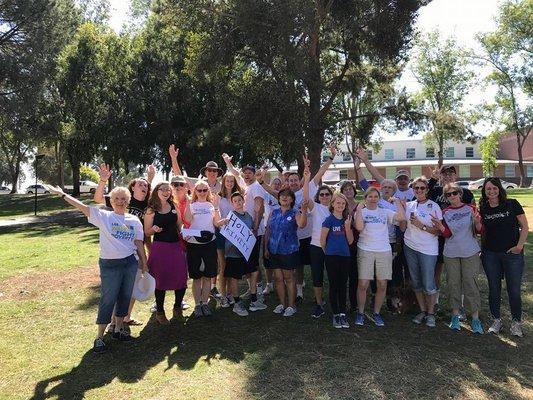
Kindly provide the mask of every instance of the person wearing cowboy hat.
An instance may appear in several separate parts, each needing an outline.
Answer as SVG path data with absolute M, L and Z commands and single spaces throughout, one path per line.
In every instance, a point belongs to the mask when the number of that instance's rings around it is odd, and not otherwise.
M 213 194 L 218 194 L 221 189 L 221 184 L 218 178 L 223 175 L 223 171 L 215 161 L 208 161 L 205 166 L 201 168 L 200 173 L 203 178 L 192 178 L 185 176 L 187 182 L 190 190 L 192 190 L 199 179 L 207 181 L 208 186 Z M 178 163 L 178 156 L 179 150 L 173 144 L 169 146 L 169 153 L 171 160 L 173 175 L 182 175 L 182 171 Z

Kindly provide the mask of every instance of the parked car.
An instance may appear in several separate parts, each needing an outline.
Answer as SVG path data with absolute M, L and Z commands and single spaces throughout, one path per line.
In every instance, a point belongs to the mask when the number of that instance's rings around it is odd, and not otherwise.
M 11 191 L 11 189 L 5 186 L 0 186 L 0 194 L 9 194 Z
M 456 181 L 456 182 L 461 188 L 468 189 L 470 184 L 470 181 Z
M 471 190 L 477 190 L 482 189 L 483 184 L 486 178 L 482 178 L 475 181 L 470 182 L 469 186 L 467 187 Z M 502 187 L 507 190 L 511 189 L 515 189 L 518 188 L 518 185 L 514 183 L 501 180 Z
M 26 192 L 28 194 L 35 194 L 33 193 L 42 194 L 49 194 L 50 192 L 48 186 L 42 184 L 39 184 L 35 185 L 31 185 L 27 187 Z
M 80 193 L 89 193 L 94 194 L 95 191 L 98 185 L 98 184 L 92 181 L 87 180 L 84 180 L 80 181 Z M 73 185 L 65 185 L 64 189 L 67 193 L 71 193 L 73 190 Z

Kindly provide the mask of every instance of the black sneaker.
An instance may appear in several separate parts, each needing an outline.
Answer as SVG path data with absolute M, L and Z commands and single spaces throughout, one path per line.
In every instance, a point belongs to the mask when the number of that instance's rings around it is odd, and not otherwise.
M 221 299 L 221 295 L 216 287 L 213 287 L 210 292 L 210 294 L 215 300 L 219 301 Z
M 295 301 L 296 305 L 300 305 L 303 301 L 303 297 L 301 296 L 296 296 L 296 297 Z
M 105 352 L 106 348 L 105 341 L 104 343 L 103 338 L 98 338 L 94 340 L 93 348 L 93 352 L 99 354 Z
M 115 339 L 121 341 L 129 341 L 133 339 L 129 332 L 124 329 L 121 329 L 121 330 L 117 332 L 115 331 L 112 336 Z
M 313 311 L 311 315 L 314 318 L 318 318 L 322 316 L 325 312 L 323 308 L 319 305 L 317 303 L 313 309 Z

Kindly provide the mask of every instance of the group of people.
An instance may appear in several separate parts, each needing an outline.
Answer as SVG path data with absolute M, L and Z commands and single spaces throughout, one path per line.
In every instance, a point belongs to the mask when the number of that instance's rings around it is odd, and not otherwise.
M 408 287 L 414 291 L 419 310 L 412 322 L 434 327 L 443 267 L 447 275 L 447 288 L 452 315 L 449 328 L 460 331 L 463 311 L 471 315 L 471 330 L 481 335 L 484 331 L 480 318 L 480 296 L 477 279 L 482 266 L 488 278 L 490 310 L 493 320 L 488 332 L 499 333 L 503 326 L 500 311 L 502 279 L 505 277 L 512 317 L 510 333 L 522 337 L 520 288 L 524 264 L 523 248 L 528 234 L 528 224 L 523 209 L 515 199 L 509 199 L 498 178 L 488 178 L 484 181 L 478 208 L 471 192 L 457 185 L 455 166 L 445 166 L 431 170 L 431 178 L 419 177 L 411 180 L 408 171 L 398 170 L 394 180 L 384 178 L 368 159 L 365 149 L 358 149 L 355 171 L 359 185 L 364 191 L 363 200 L 357 203 L 355 183 L 346 180 L 337 192 L 320 181 L 336 156 L 336 149 L 330 146 L 330 156 L 312 177 L 309 159 L 303 156 L 303 177 L 296 172 L 288 172 L 267 182 L 267 170 L 248 166 L 236 170 L 229 155 L 223 154 L 226 173 L 212 160 L 200 171 L 201 178 L 193 179 L 183 175 L 178 162 L 178 150 L 171 144 L 169 151 L 174 176 L 151 187 L 155 170 L 150 166 L 147 178 L 134 179 L 127 187 L 116 187 L 106 196 L 103 192 L 112 173 L 106 164 L 100 166 L 100 180 L 93 199 L 113 210 L 86 205 L 57 188 L 50 190 L 84 213 L 100 231 L 100 254 L 101 296 L 97 316 L 98 332 L 93 348 L 95 352 L 105 351 L 104 334 L 107 326 L 114 338 L 122 341 L 131 339 L 127 325 L 140 323 L 130 316 L 133 308 L 132 291 L 138 269 L 151 274 L 156 281 L 154 310 L 158 324 L 165 325 L 182 317 L 187 305 L 184 301 L 188 278 L 192 280 L 195 318 L 210 316 L 214 310 L 208 299 L 212 296 L 221 308 L 232 307 L 234 313 L 242 317 L 267 308 L 265 297 L 277 292 L 278 302 L 272 312 L 291 318 L 303 300 L 304 266 L 310 265 L 314 296 L 313 319 L 325 315 L 324 269 L 327 275 L 333 328 L 349 328 L 348 307 L 355 313 L 354 325 L 365 325 L 367 292 L 372 291 L 370 318 L 377 327 L 386 325 L 381 312 L 384 303 L 392 305 L 395 289 Z M 230 221 L 230 215 L 246 225 L 257 239 L 248 259 L 219 230 Z M 175 291 L 171 320 L 167 318 L 164 303 L 166 291 Z M 371 187 L 361 173 L 359 162 L 363 163 L 381 188 Z M 242 296 L 238 290 L 238 281 L 247 279 L 248 289 Z

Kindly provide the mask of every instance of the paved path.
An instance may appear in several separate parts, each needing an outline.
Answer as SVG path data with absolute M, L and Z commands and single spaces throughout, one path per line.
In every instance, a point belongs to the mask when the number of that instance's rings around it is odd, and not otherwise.
M 31 225 L 47 223 L 52 223 L 75 219 L 81 219 L 86 218 L 81 212 L 72 210 L 74 211 L 67 211 L 54 214 L 52 215 L 42 216 L 16 217 L 8 219 L 0 219 L 0 228 L 3 227 L 27 226 Z

